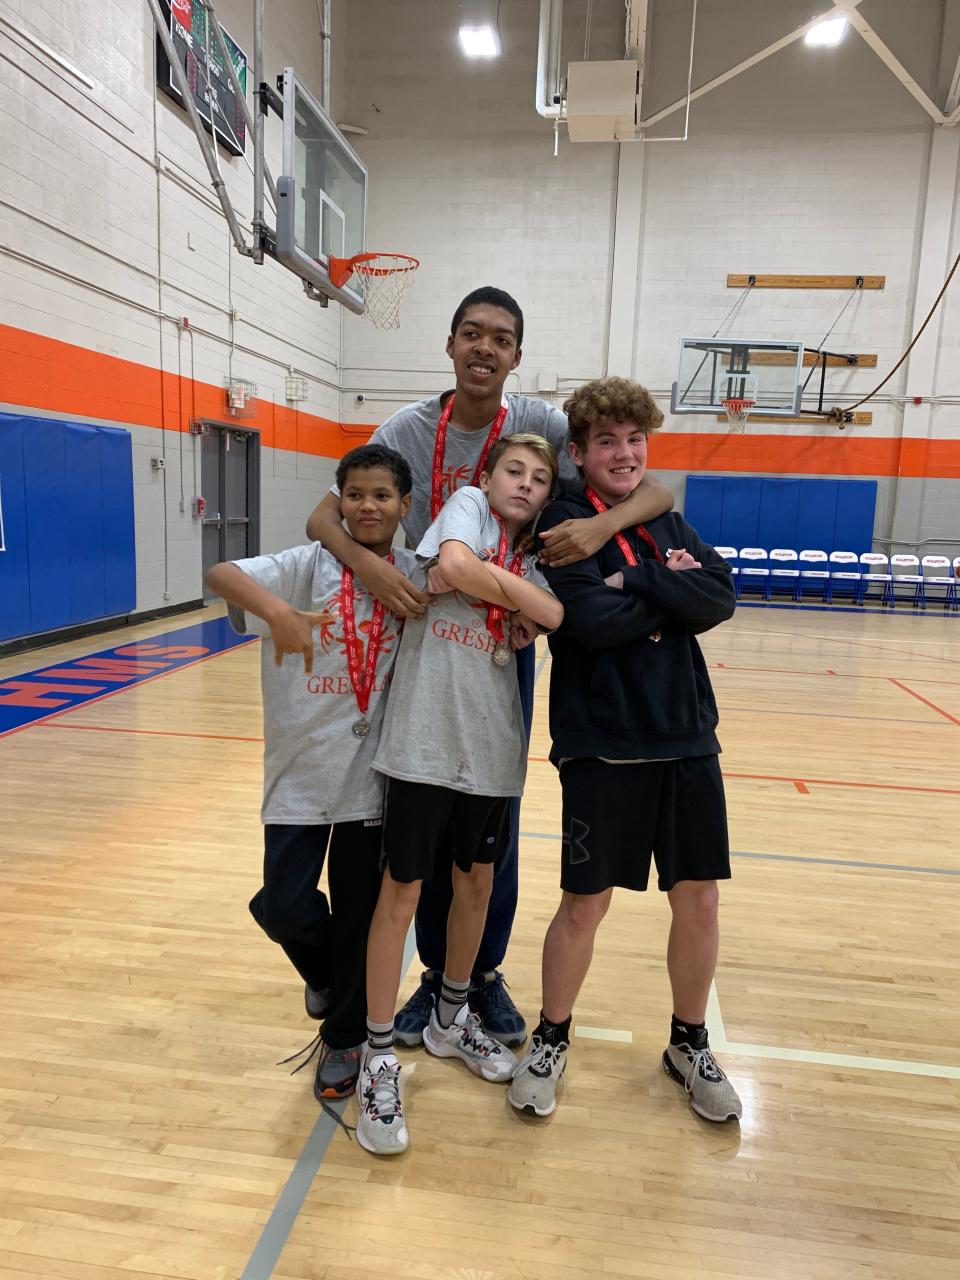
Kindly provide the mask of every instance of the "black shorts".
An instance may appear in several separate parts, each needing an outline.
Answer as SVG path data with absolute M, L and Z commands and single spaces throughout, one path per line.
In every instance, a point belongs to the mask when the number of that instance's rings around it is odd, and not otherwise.
M 502 851 L 508 837 L 511 798 L 470 794 L 435 785 L 388 778 L 383 824 L 383 861 L 394 880 L 404 883 L 430 878 L 436 868 L 453 862 L 464 872 L 470 871 L 474 863 L 493 863 Z
M 730 878 L 729 850 L 723 782 L 717 755 L 635 764 L 608 764 L 597 758 L 576 758 L 560 765 L 563 807 L 561 888 L 567 892 L 587 895 L 618 887 L 641 891 L 647 888 L 651 854 L 656 862 L 659 888 L 665 892 L 682 880 L 715 880 Z

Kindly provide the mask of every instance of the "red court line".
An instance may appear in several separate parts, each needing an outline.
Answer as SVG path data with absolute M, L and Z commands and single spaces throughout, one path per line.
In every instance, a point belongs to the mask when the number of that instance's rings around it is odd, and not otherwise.
M 875 789 L 889 791 L 932 794 L 960 795 L 960 788 L 949 788 L 914 786 L 906 785 L 804 777 L 800 778 L 786 775 L 771 775 L 735 772 L 723 769 L 723 777 L 729 779 L 775 781 L 789 783 L 803 794 L 810 786 L 822 786 L 861 789 Z M 544 757 L 528 756 L 530 762 L 549 763 L 548 758 Z
M 792 674 L 823 677 L 828 675 L 835 677 L 857 680 L 890 680 L 890 677 L 873 673 L 840 673 L 825 668 L 818 671 L 782 668 L 735 666 L 719 663 L 711 663 L 707 665 L 712 669 L 721 669 L 725 671 L 737 671 L 785 674 Z M 923 683 L 960 687 L 960 681 L 948 681 L 933 679 L 928 679 L 924 676 Z
M 806 795 L 809 794 L 809 790 L 803 781 L 794 780 L 793 784 L 798 793 Z
M 237 741 L 261 743 L 265 740 L 261 737 L 250 737 L 235 735 L 210 734 L 179 731 L 165 731 L 81 724 L 52 724 L 42 721 L 38 726 L 59 730 L 81 730 L 111 733 L 120 733 L 153 736 L 167 736 L 196 739 Z
M 243 641 L 227 650 L 219 650 L 199 657 L 194 660 L 155 674 L 128 686 L 111 690 L 99 696 L 85 700 L 82 704 L 64 708 L 51 712 L 49 716 L 40 717 L 25 724 L 0 733 L 0 739 L 39 726 L 45 725 L 48 721 L 115 696 L 131 691 L 157 679 L 164 678 L 179 671 L 184 671 L 198 664 L 224 655 L 254 641 Z M 141 641 L 133 640 L 129 643 L 146 643 L 157 637 L 146 637 Z
M 960 720 L 924 697 L 899 680 L 889 677 L 889 681 L 940 715 L 954 724 L 960 726 Z

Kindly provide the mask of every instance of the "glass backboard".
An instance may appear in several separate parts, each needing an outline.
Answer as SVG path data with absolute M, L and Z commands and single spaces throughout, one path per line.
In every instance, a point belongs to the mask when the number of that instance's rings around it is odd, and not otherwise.
M 277 182 L 277 256 L 284 264 L 332 298 L 358 313 L 364 310 L 363 296 L 352 277 L 339 289 L 329 281 L 328 264 L 330 257 L 349 258 L 364 251 L 367 175 L 365 166 L 315 99 L 288 66 L 283 74 L 283 171 Z
M 671 411 L 676 414 L 719 414 L 724 412 L 723 400 L 734 398 L 754 399 L 753 413 L 762 415 L 792 417 L 800 415 L 804 347 L 802 343 L 761 340 L 683 338 L 681 342 L 678 375 L 671 392 Z

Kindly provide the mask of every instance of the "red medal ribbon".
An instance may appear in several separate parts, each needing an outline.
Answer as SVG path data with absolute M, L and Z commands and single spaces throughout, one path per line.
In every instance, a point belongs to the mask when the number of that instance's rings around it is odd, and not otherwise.
M 664 558 L 654 539 L 647 529 L 642 524 L 636 526 L 636 533 L 641 538 L 651 547 L 658 562 L 664 563 Z M 628 565 L 634 566 L 638 563 L 635 555 L 629 544 L 621 532 L 616 532 L 615 539 Z M 609 509 L 601 498 L 588 486 L 585 491 L 588 499 L 600 515 Z
M 502 606 L 488 604 L 486 612 L 486 626 L 498 645 L 504 642 L 503 620 L 508 611 Z M 509 547 L 509 542 L 503 521 L 500 514 L 490 509 L 500 528 L 500 538 L 497 554 L 493 561 L 499 568 L 504 568 Z M 521 576 L 524 560 L 523 554 L 518 552 L 514 554 L 507 571 L 514 576 Z
M 341 577 L 341 612 L 343 621 L 349 674 L 351 683 L 361 715 L 366 715 L 373 687 L 383 628 L 385 608 L 382 602 L 375 600 L 367 647 L 365 666 L 362 670 L 361 659 L 364 644 L 358 638 L 356 630 L 353 587 L 354 577 L 351 569 L 344 564 Z M 395 563 L 392 551 L 386 558 L 389 563 Z
M 433 461 L 431 491 L 431 519 L 436 520 L 443 505 L 442 484 L 447 430 L 452 414 L 455 398 L 452 394 L 441 414 L 436 434 Z M 488 435 L 470 482 L 471 486 L 477 486 L 480 475 L 484 469 L 491 449 L 501 434 L 508 410 L 507 403 L 503 402 L 489 430 Z

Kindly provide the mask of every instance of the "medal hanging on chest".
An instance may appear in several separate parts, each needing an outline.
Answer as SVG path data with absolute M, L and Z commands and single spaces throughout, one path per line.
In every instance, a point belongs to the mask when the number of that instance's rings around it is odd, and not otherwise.
M 653 551 L 656 560 L 660 563 L 664 563 L 663 555 L 649 531 L 642 524 L 636 526 L 636 533 Z M 615 536 L 616 542 L 628 565 L 636 566 L 638 562 L 636 556 L 622 532 L 617 532 Z M 586 487 L 585 495 L 600 515 L 609 508 L 591 487 Z M 659 631 L 654 631 L 648 638 L 654 643 L 660 643 L 663 634 Z
M 343 621 L 349 676 L 360 714 L 351 726 L 353 735 L 361 740 L 369 734 L 371 727 L 367 714 L 375 679 L 377 662 L 382 638 L 385 609 L 381 601 L 375 600 L 367 644 L 365 662 L 363 656 L 363 642 L 358 636 L 356 627 L 352 570 L 344 565 L 341 577 L 341 613 Z M 386 558 L 389 563 L 395 562 L 392 552 Z
M 492 660 L 499 667 L 506 667 L 511 661 L 511 651 L 504 632 L 503 621 L 507 612 L 505 607 L 487 604 L 485 625 L 496 642 L 492 651 Z M 503 521 L 497 512 L 492 512 L 500 528 L 500 536 L 497 554 L 492 562 L 501 568 L 507 567 L 507 571 L 514 576 L 521 576 L 525 557 L 520 553 L 515 553 L 508 568 L 506 562 L 509 543 Z
M 431 483 L 431 519 L 436 520 L 443 505 L 443 471 L 447 431 L 452 415 L 455 397 L 451 396 L 441 413 L 436 433 L 433 459 Z M 479 478 L 485 467 L 490 451 L 501 435 L 508 409 L 506 401 L 504 401 L 492 423 L 470 482 L 471 486 L 477 486 Z

